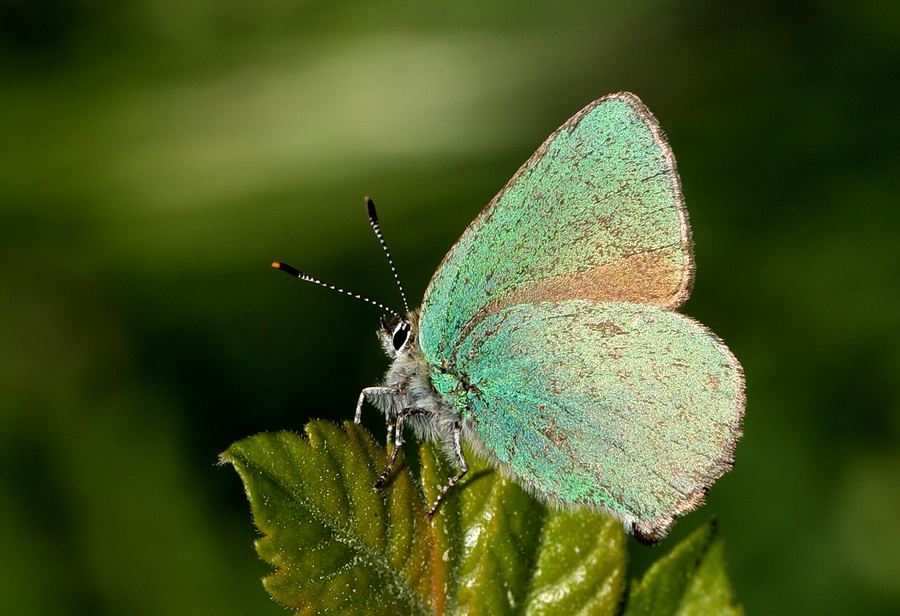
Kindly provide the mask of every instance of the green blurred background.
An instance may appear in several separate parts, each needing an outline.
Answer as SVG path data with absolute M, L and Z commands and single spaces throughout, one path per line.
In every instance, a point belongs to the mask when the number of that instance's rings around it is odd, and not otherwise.
M 719 515 L 738 598 L 751 614 L 900 614 L 900 241 L 900 105 L 900 4 L 893 0 L 726 3 L 718 1 L 520 2 L 349 2 L 145 0 L 124 5 L 86 0 L 3 0 L 0 11 L 0 605 L 5 614 L 281 614 L 258 583 L 269 568 L 254 555 L 251 517 L 235 472 L 215 466 L 217 454 L 236 439 L 264 430 L 299 429 L 309 417 L 350 418 L 360 388 L 377 382 L 387 364 L 374 337 L 379 311 L 268 269 L 274 258 L 396 306 L 400 301 L 365 216 L 361 197 L 372 195 L 408 292 L 417 304 L 435 266 L 472 218 L 551 131 L 588 102 L 610 91 L 629 90 L 639 94 L 662 122 L 677 156 L 696 238 L 697 284 L 684 310 L 726 339 L 747 370 L 748 411 L 736 469 L 713 488 L 707 506 L 678 523 L 673 539 L 653 551 L 631 544 L 636 573 L 711 515 Z M 366 425 L 384 430 L 370 411 Z

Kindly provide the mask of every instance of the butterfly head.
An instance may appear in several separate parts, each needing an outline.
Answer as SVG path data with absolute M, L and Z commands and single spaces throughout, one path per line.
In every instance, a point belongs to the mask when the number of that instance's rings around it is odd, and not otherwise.
M 379 331 L 379 335 L 383 347 L 387 355 L 392 359 L 394 359 L 401 355 L 407 354 L 412 346 L 414 336 L 411 322 L 408 318 L 396 316 L 381 317 L 381 327 Z

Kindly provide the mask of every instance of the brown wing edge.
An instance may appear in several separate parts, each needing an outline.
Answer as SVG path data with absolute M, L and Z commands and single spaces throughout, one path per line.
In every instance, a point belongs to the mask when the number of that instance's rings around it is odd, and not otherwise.
M 493 209 L 505 193 L 543 156 L 560 133 L 578 125 L 585 116 L 598 106 L 610 100 L 619 100 L 627 103 L 638 115 L 650 130 L 656 143 L 663 153 L 667 165 L 671 172 L 669 176 L 672 182 L 676 209 L 678 213 L 681 233 L 681 248 L 685 261 L 682 281 L 669 303 L 663 306 L 672 311 L 684 303 L 689 296 L 693 285 L 695 265 L 693 254 L 692 236 L 678 172 L 673 152 L 657 120 L 640 98 L 629 92 L 619 92 L 606 95 L 588 104 L 568 120 L 549 136 L 515 173 L 505 185 L 465 229 L 460 238 L 482 225 L 492 214 Z M 434 279 L 456 250 L 456 243 L 440 262 L 427 286 L 423 300 L 428 297 Z

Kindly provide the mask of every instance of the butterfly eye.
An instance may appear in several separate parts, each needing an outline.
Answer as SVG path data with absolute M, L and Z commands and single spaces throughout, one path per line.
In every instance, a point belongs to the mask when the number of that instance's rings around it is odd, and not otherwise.
M 410 330 L 410 325 L 407 321 L 402 321 L 394 328 L 392 339 L 392 343 L 395 350 L 400 351 L 406 344 L 409 338 Z

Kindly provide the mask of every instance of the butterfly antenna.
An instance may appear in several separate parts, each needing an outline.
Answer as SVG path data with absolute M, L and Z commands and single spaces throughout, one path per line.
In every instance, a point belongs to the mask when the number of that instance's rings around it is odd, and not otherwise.
M 389 313 L 399 318 L 402 317 L 396 311 L 380 303 L 369 298 L 326 283 L 318 279 L 308 275 L 287 264 L 277 262 L 273 262 L 272 267 L 280 270 L 288 274 L 301 280 L 313 283 L 318 285 L 350 296 L 361 300 L 376 306 Z
M 370 224 L 380 243 L 386 256 L 401 296 L 404 306 L 406 312 L 409 313 L 409 307 L 407 299 L 399 278 L 397 271 L 382 233 L 379 225 L 375 208 L 373 201 L 367 196 L 365 200 Z

